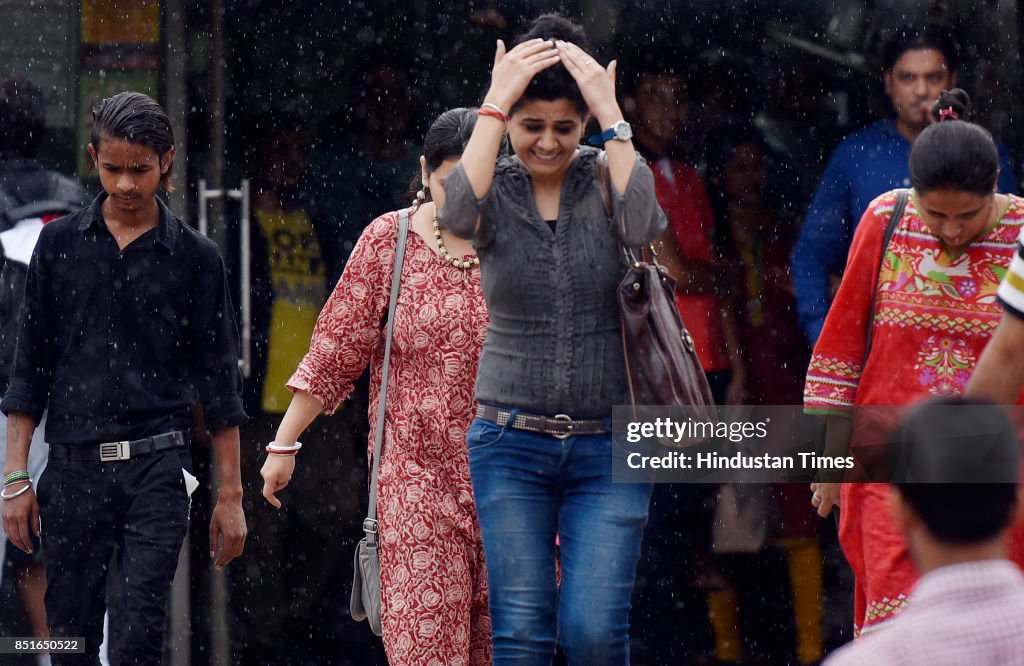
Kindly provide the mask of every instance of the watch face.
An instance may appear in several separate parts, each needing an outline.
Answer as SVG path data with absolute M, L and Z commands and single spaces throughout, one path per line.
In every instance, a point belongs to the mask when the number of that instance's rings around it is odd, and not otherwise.
M 616 139 L 624 141 L 632 139 L 632 130 L 630 124 L 627 122 L 623 121 L 614 124 L 612 128 Z

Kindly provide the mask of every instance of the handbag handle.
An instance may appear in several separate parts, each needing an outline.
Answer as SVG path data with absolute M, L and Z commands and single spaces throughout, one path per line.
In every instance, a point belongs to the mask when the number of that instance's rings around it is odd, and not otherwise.
M 887 250 L 896 228 L 903 215 L 909 196 L 909 189 L 901 189 L 898 193 L 894 207 L 886 226 L 882 242 L 880 266 L 875 288 L 872 299 L 869 324 L 867 330 L 866 345 L 862 364 L 862 368 L 866 365 L 873 342 L 873 330 L 876 312 L 878 293 L 880 287 L 881 269 L 884 263 Z
M 391 351 L 393 336 L 395 314 L 400 287 L 402 268 L 410 223 L 409 218 L 409 209 L 402 209 L 399 214 L 399 227 L 396 245 L 385 337 L 385 348 L 382 368 L 377 417 L 375 426 L 374 445 L 367 516 L 363 523 L 363 527 L 368 544 L 375 547 L 377 535 L 377 489 L 379 466 L 381 458 L 384 434 L 385 412 Z
M 658 269 L 659 274 L 666 274 L 666 269 L 656 260 L 659 252 L 655 247 L 654 242 L 649 243 L 646 248 L 641 247 L 637 248 L 629 246 L 622 240 L 625 235 L 625 215 L 619 221 L 618 238 L 624 264 L 628 267 L 635 267 L 646 261 L 645 248 L 649 254 L 651 258 L 650 263 Z M 602 150 L 597 154 L 595 166 L 599 188 L 610 227 L 615 224 L 612 202 L 612 187 L 607 152 Z

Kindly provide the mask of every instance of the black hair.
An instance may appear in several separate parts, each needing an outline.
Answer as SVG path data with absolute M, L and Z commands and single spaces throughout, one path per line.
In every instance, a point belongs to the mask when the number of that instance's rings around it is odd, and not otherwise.
M 575 80 L 563 64 L 559 62 L 535 75 L 528 85 L 522 96 L 509 111 L 510 116 L 526 102 L 538 100 L 543 101 L 551 101 L 567 98 L 582 118 L 588 113 L 588 107 Z M 557 14 L 543 14 L 535 19 L 527 32 L 516 39 L 516 45 L 537 38 L 549 40 L 554 39 L 573 43 L 588 54 L 593 55 L 592 47 L 582 27 Z
M 423 151 L 427 172 L 431 173 L 441 166 L 448 159 L 461 157 L 473 131 L 477 119 L 476 108 L 461 107 L 447 110 L 440 115 L 431 125 L 424 136 Z M 426 201 L 431 201 L 432 197 L 429 188 L 423 188 L 421 174 L 418 170 L 411 181 L 407 197 L 412 198 L 421 187 L 425 191 Z
M 957 120 L 970 121 L 973 109 L 970 97 L 963 89 L 955 88 L 948 91 L 942 91 L 937 100 L 933 105 L 930 114 L 934 121 L 939 122 L 946 120 Z
M 142 93 L 128 91 L 117 94 L 100 102 L 92 111 L 93 121 L 90 140 L 94 149 L 98 152 L 103 137 L 125 140 L 129 142 L 143 145 L 153 150 L 161 160 L 174 145 L 174 136 L 169 117 L 159 103 Z M 171 168 L 161 176 L 160 185 L 169 192 L 174 190 L 171 180 Z
M 948 72 L 955 72 L 959 65 L 959 47 L 951 31 L 944 26 L 933 23 L 923 23 L 918 25 L 912 24 L 905 24 L 896 29 L 885 43 L 882 50 L 882 60 L 883 70 L 888 71 L 892 70 L 897 60 L 907 51 L 918 49 L 934 49 L 939 51 L 944 55 Z
M 942 542 L 953 544 L 972 544 L 987 541 L 999 535 L 1009 524 L 1017 501 L 1019 442 L 1013 425 L 1003 407 L 961 397 L 946 397 L 931 400 L 912 409 L 886 445 L 898 492 L 935 538 Z
M 45 99 L 41 90 L 24 76 L 16 75 L 4 79 L 0 86 L 0 159 L 12 156 L 27 158 L 34 158 L 39 148 L 45 127 Z
M 999 153 L 991 136 L 987 130 L 967 120 L 971 109 L 970 97 L 962 89 L 955 89 L 941 94 L 931 112 L 940 122 L 931 125 L 922 132 L 912 146 L 909 162 L 911 182 L 916 192 L 923 193 L 945 189 L 963 191 L 979 195 L 988 195 L 994 191 L 999 172 Z M 958 117 L 947 114 L 943 117 L 942 110 L 952 108 Z
M 765 160 L 769 157 L 768 147 L 763 135 L 755 126 L 745 125 L 726 125 L 711 131 L 707 138 L 705 150 L 706 162 L 706 183 L 715 219 L 714 243 L 719 256 L 728 257 L 736 256 L 727 212 L 728 205 L 727 196 L 724 190 L 725 169 L 728 162 L 740 147 L 746 144 L 753 144 L 761 150 Z

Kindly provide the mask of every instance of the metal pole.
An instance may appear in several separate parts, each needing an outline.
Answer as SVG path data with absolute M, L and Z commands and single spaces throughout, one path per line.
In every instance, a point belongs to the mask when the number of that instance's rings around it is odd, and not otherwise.
M 187 63 L 186 14 L 183 0 L 166 0 L 165 9 L 166 44 L 165 59 L 166 93 L 166 108 L 176 135 L 175 171 L 179 187 L 168 196 L 169 205 L 173 213 L 188 224 L 188 185 L 187 94 L 186 69 Z M 176 573 L 172 584 L 169 646 L 170 666 L 191 666 L 191 635 L 190 549 L 187 533 L 179 555 Z
M 241 323 L 241 371 L 244 378 L 249 378 L 252 366 L 252 318 L 251 295 L 251 272 L 250 183 L 249 179 L 243 179 L 241 185 L 240 255 L 240 280 L 241 284 L 240 295 Z
M 198 231 L 205 236 L 209 236 L 208 210 L 207 212 L 208 200 L 208 192 L 206 184 L 206 179 L 198 179 Z
M 210 71 L 210 129 L 209 144 L 210 148 L 207 169 L 207 178 L 212 189 L 221 189 L 223 185 L 224 155 L 225 147 L 225 58 L 224 7 L 223 0 L 211 0 L 212 59 Z M 213 224 L 209 227 L 207 235 L 221 248 L 222 254 L 226 254 L 226 234 L 222 222 L 224 207 L 222 202 L 214 201 L 212 213 Z
M 211 101 L 210 148 L 207 175 L 213 188 L 219 190 L 223 188 L 223 177 L 225 141 L 224 119 L 225 61 L 224 0 L 211 0 L 212 61 L 211 66 Z M 227 590 L 224 572 L 212 571 L 210 575 L 211 663 L 215 666 L 227 666 L 230 662 L 226 604 Z M 208 234 L 221 250 L 222 255 L 226 254 L 226 235 L 223 220 L 223 201 L 218 198 L 213 201 L 213 225 L 208 226 Z M 219 489 L 219 482 L 215 474 L 212 481 L 211 498 L 214 503 Z

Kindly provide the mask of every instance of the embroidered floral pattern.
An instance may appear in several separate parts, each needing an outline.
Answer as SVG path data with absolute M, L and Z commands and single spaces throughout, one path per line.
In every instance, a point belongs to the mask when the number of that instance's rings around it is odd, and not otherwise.
M 994 295 L 1014 253 L 1016 239 L 1024 225 L 1024 202 L 1014 196 L 1000 223 L 953 258 L 922 223 L 912 197 L 878 268 L 881 240 L 896 195 L 889 193 L 873 202 L 856 234 L 850 263 L 811 362 L 805 386 L 805 406 L 809 412 L 849 411 L 854 404 L 904 405 L 923 395 L 961 394 L 976 360 L 1002 315 Z M 871 299 L 877 289 L 871 357 L 860 374 L 871 313 Z
M 925 342 L 919 354 L 919 361 L 913 368 L 918 371 L 919 385 L 931 395 L 947 395 L 963 393 L 977 359 L 964 340 L 943 336 L 930 336 Z

